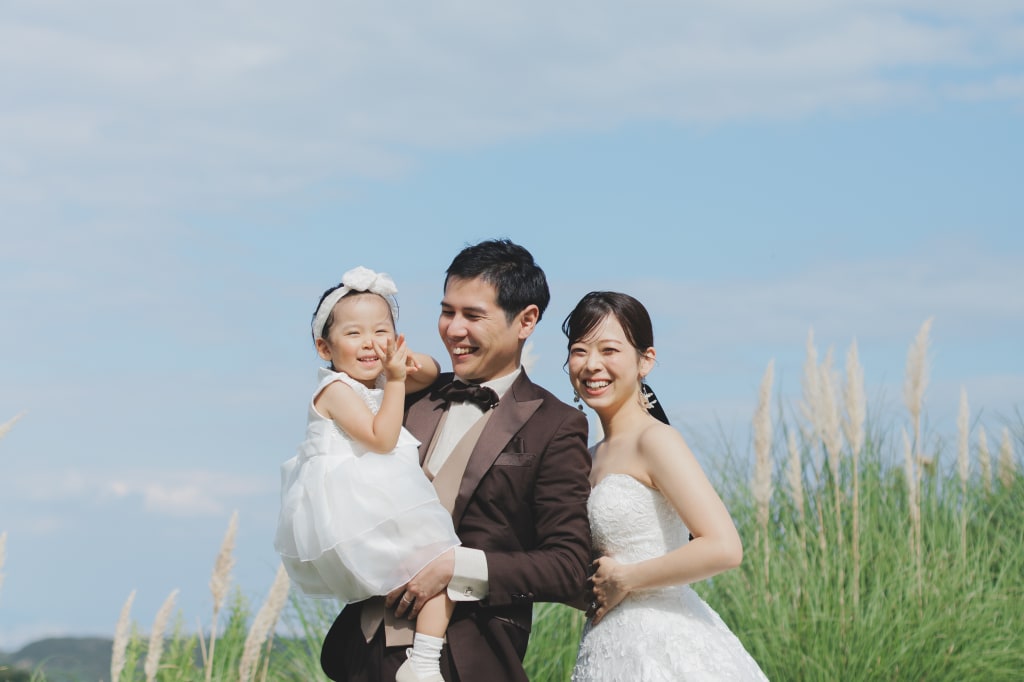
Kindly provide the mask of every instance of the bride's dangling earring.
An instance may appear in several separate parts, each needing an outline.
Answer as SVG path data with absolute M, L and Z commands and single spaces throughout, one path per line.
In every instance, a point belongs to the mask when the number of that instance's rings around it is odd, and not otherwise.
M 579 411 L 583 411 L 584 409 L 581 398 L 577 390 L 573 390 L 573 401 L 576 405 Z
M 650 410 L 656 402 L 656 400 L 652 401 L 653 394 L 647 385 L 645 379 L 641 378 L 640 383 L 639 401 L 641 406 L 646 410 Z

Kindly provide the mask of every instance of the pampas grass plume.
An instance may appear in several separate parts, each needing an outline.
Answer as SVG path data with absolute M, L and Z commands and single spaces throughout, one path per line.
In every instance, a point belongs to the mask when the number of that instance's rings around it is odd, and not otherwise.
M 17 415 L 6 422 L 0 426 L 0 438 L 3 438 L 11 429 L 15 423 L 25 415 L 25 412 L 22 412 Z
M 840 458 L 842 447 L 842 441 L 839 409 L 836 397 L 836 379 L 833 367 L 833 351 L 830 347 L 819 369 L 819 382 L 821 402 L 821 418 L 822 434 L 829 463 L 834 493 L 833 507 L 836 533 L 836 545 L 839 552 L 843 552 L 843 527 L 841 506 L 842 494 L 840 471 Z M 840 620 L 845 622 L 845 592 L 839 589 Z M 845 582 L 845 572 L 843 564 L 838 563 L 838 583 L 842 586 Z
M 800 556 L 806 569 L 806 541 L 807 531 L 805 521 L 803 480 L 803 467 L 800 450 L 797 444 L 795 435 L 793 430 L 787 430 L 788 465 L 786 474 L 788 486 L 790 490 L 798 521 L 800 542 L 802 551 Z
M 772 492 L 771 465 L 772 426 L 771 417 L 771 396 L 774 368 L 774 359 L 768 364 L 761 383 L 758 402 L 753 421 L 754 433 L 755 466 L 753 481 L 753 493 L 757 507 L 757 517 L 759 525 L 765 533 L 767 526 L 770 500 Z
M 998 475 L 1001 486 L 1008 489 L 1012 485 L 1015 472 L 1015 467 L 1013 447 L 1009 429 L 1008 427 L 1004 427 L 1002 433 L 1002 438 L 1000 448 L 1000 454 L 998 464 Z
M 227 596 L 230 583 L 230 574 L 235 562 L 233 554 L 237 530 L 238 514 L 237 509 L 232 515 L 220 549 L 215 561 L 215 565 L 209 585 L 214 603 L 214 611 L 219 612 L 222 607 Z
M 914 426 L 914 444 L 920 451 L 920 419 L 924 395 L 928 382 L 928 361 L 929 335 L 932 322 L 932 318 L 928 318 L 921 326 L 917 335 L 908 350 L 904 388 L 904 400 L 912 419 Z
M 787 480 L 798 519 L 802 522 L 804 518 L 803 466 L 800 451 L 793 431 L 791 429 L 787 434 L 787 447 L 789 454 L 789 458 L 787 470 Z
M 969 475 L 969 407 L 966 390 L 963 386 L 961 389 L 959 411 L 957 421 L 958 434 L 957 469 L 961 485 L 961 559 L 966 562 L 968 504 L 967 503 L 967 491 Z
M 987 435 L 983 426 L 979 426 L 978 431 L 978 457 L 980 473 L 982 479 L 983 487 L 986 493 L 990 493 L 992 489 L 992 475 L 991 454 L 987 442 Z
M 819 369 L 819 386 L 821 425 L 821 432 L 828 457 L 836 493 L 840 492 L 840 457 L 842 446 L 842 441 L 839 409 L 836 397 L 836 379 L 833 367 L 833 352 L 830 347 Z
M 752 490 L 756 506 L 757 523 L 760 531 L 764 560 L 764 576 L 766 585 L 769 579 L 770 557 L 770 545 L 768 534 L 769 507 L 772 492 L 771 465 L 772 425 L 771 418 L 771 391 L 773 382 L 774 360 L 771 360 L 766 369 L 760 388 L 758 402 L 753 421 L 755 460 Z M 766 599 L 769 592 L 765 591 Z
M 800 409 L 806 425 L 806 430 L 810 435 L 812 440 L 816 440 L 821 432 L 820 417 L 820 408 L 821 402 L 819 373 L 816 347 L 815 349 L 813 328 L 809 328 L 806 344 L 806 355 L 801 383 L 803 398 L 800 405 Z
M 146 677 L 146 682 L 154 682 L 162 655 L 164 640 L 164 634 L 171 611 L 178 592 L 177 588 L 170 593 L 157 613 L 152 627 L 147 654 L 144 666 L 144 670 Z
M 915 470 L 915 479 L 910 483 L 914 489 L 913 499 L 916 506 L 919 491 L 923 460 L 921 452 L 921 414 L 924 394 L 928 383 L 928 360 L 929 334 L 933 318 L 928 318 L 922 325 L 917 335 L 908 350 L 904 389 L 904 400 L 910 414 L 913 427 L 913 439 L 914 453 L 917 459 Z
M 965 496 L 969 477 L 969 407 L 966 389 L 961 387 L 959 410 L 957 422 L 958 434 L 958 474 L 961 484 L 962 492 Z
M 235 562 L 233 554 L 237 529 L 238 515 L 237 510 L 232 513 L 220 550 L 216 559 L 210 582 L 210 588 L 214 603 L 213 614 L 211 624 L 210 643 L 208 648 L 206 664 L 206 682 L 210 682 L 212 676 L 217 630 L 218 616 L 227 596 L 230 583 L 230 574 Z
M 853 339 L 847 353 L 846 364 L 846 379 L 844 390 L 845 417 L 843 421 L 844 432 L 851 451 L 852 459 L 852 505 L 853 597 L 855 608 L 859 605 L 860 587 L 860 497 L 859 458 L 865 440 L 866 400 L 864 389 L 864 374 L 860 364 L 856 339 Z
M 844 388 L 844 400 L 846 416 L 843 422 L 845 437 L 855 459 L 863 448 L 865 440 L 866 400 L 864 385 L 864 372 L 859 362 L 858 347 L 855 338 L 848 349 L 846 360 L 846 382 Z
M 131 607 L 137 591 L 132 590 L 123 606 L 115 628 L 111 660 L 111 682 L 118 682 L 126 661 L 126 652 L 129 639 L 130 617 Z
M 932 321 L 929 317 L 922 325 L 908 351 L 904 390 L 904 399 L 911 416 L 914 431 L 913 448 L 906 456 L 911 458 L 908 474 L 914 477 L 907 480 L 911 493 L 909 501 L 913 531 L 913 546 L 918 577 L 919 598 L 923 588 L 921 570 L 923 551 L 920 506 L 921 474 L 925 463 L 921 453 L 921 414 L 924 394 L 928 383 L 928 359 L 929 337 Z
M 260 657 L 260 650 L 275 626 L 282 610 L 287 601 L 290 584 L 290 580 L 282 564 L 280 565 L 266 600 L 254 619 L 245 641 L 239 668 L 239 682 L 250 682 Z

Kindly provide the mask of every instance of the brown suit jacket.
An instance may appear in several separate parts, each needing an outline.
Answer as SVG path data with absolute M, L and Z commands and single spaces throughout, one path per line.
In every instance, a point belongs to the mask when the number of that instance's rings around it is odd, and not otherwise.
M 590 457 L 587 448 L 587 424 L 584 415 L 529 380 L 524 370 L 501 399 L 469 458 L 453 511 L 453 523 L 464 546 L 484 550 L 487 559 L 489 594 L 483 602 L 459 602 L 448 630 L 446 653 L 442 658 L 442 670 L 447 681 L 526 682 L 522 666 L 531 625 L 533 602 L 575 600 L 584 588 L 590 559 L 590 540 L 586 509 Z M 403 647 L 385 648 L 382 629 L 368 644 L 359 629 L 359 603 L 344 608 L 325 638 L 321 655 L 322 668 L 332 680 L 356 682 L 391 682 L 405 655 Z M 421 463 L 445 406 L 428 390 L 413 398 L 406 415 L 406 428 L 421 441 Z M 445 385 L 453 376 L 445 373 L 434 386 Z

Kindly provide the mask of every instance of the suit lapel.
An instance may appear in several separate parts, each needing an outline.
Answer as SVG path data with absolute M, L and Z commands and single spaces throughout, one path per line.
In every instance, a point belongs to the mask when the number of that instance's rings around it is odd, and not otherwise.
M 522 428 L 544 401 L 523 370 L 496 407 L 493 415 L 478 439 L 466 467 L 452 513 L 454 523 L 457 528 L 468 503 L 479 483 L 512 438 Z
M 429 394 L 410 406 L 406 415 L 405 426 L 410 433 L 420 441 L 419 452 L 419 460 L 422 467 L 431 444 L 437 436 L 439 422 L 444 414 L 444 401 L 432 398 Z

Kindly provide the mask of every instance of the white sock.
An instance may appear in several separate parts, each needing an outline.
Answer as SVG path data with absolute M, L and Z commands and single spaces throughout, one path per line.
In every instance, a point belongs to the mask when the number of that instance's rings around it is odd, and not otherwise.
M 409 658 L 418 673 L 423 674 L 440 673 L 439 661 L 444 639 L 416 632 L 414 638 L 414 643 Z

